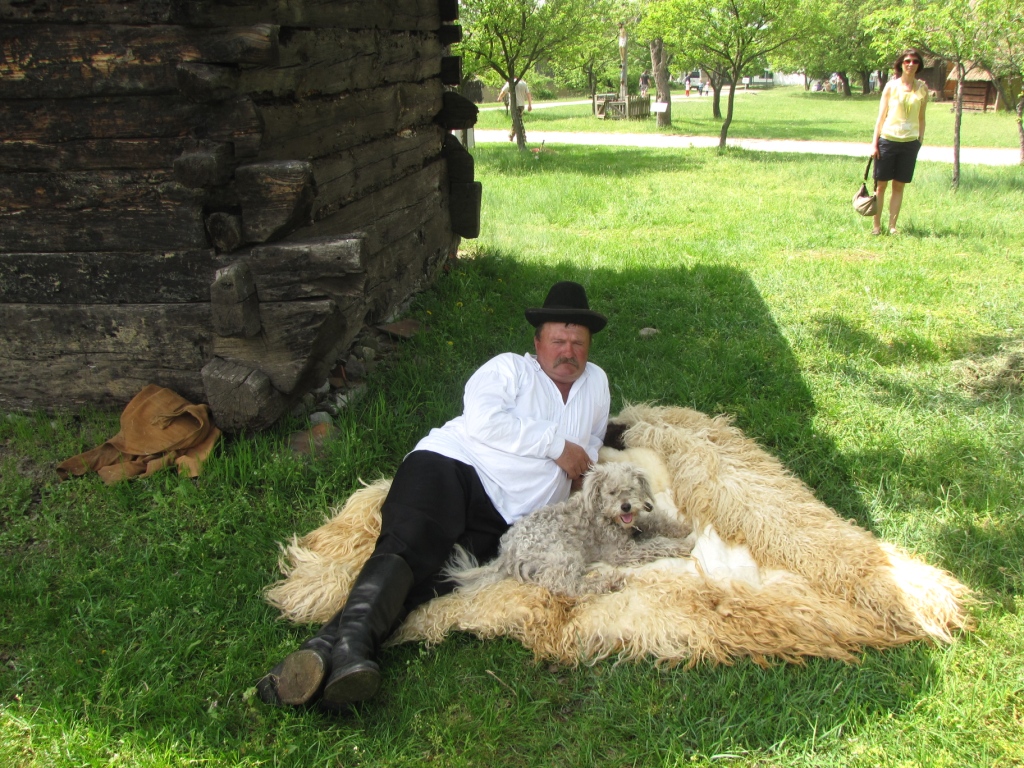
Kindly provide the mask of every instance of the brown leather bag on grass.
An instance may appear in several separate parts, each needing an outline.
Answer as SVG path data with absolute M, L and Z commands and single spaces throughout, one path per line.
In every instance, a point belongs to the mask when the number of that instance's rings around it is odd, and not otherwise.
M 121 415 L 119 433 L 98 447 L 63 461 L 55 468 L 62 479 L 96 471 L 106 484 L 111 484 L 137 476 L 148 476 L 172 465 L 194 477 L 199 475 L 202 462 L 208 457 L 221 432 L 212 422 L 208 406 L 192 404 L 171 390 L 151 384 L 142 389 L 128 404 Z

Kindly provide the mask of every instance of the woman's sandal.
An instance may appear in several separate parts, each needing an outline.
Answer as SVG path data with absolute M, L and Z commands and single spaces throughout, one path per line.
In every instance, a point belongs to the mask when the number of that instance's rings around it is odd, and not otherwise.
M 870 232 L 872 236 L 880 236 L 882 233 L 880 229 L 874 229 Z

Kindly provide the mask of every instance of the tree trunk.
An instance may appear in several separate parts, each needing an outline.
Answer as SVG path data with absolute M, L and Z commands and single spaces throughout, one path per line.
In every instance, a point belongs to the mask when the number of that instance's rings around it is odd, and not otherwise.
M 721 105 L 720 101 L 721 97 L 722 81 L 723 79 L 720 73 L 715 73 L 708 71 L 709 82 L 712 89 L 712 110 L 714 119 L 722 119 Z
M 956 64 L 958 77 L 955 96 L 953 150 L 953 173 L 951 185 L 953 190 L 958 189 L 960 176 L 960 145 L 963 98 L 963 84 L 966 72 L 962 62 L 958 60 Z
M 1024 91 L 1022 91 L 1015 108 L 1020 147 L 1020 163 L 1024 166 Z
M 669 81 L 668 62 L 669 58 L 665 52 L 662 38 L 656 38 L 650 41 L 650 52 L 656 87 L 656 97 L 658 101 L 666 103 L 666 111 L 657 113 L 657 127 L 671 127 L 672 123 L 671 110 L 671 97 Z
M 871 93 L 870 76 L 870 72 L 867 70 L 860 70 L 858 73 L 861 82 L 862 94 L 867 95 Z
M 726 145 L 728 130 L 733 117 L 735 93 L 736 91 L 736 83 L 739 81 L 740 75 L 739 71 L 733 71 L 731 78 L 730 90 L 727 103 L 727 113 L 721 130 L 720 137 L 719 149 L 724 150 Z
M 810 80 L 805 72 L 803 74 L 804 86 L 805 92 L 809 92 L 810 88 Z
M 852 94 L 849 80 L 847 72 L 837 72 L 837 76 L 838 75 L 842 84 L 842 90 L 844 97 L 850 97 Z
M 510 84 L 508 95 L 509 97 L 509 105 L 512 122 L 512 129 L 519 151 L 525 151 L 526 147 L 526 137 L 517 99 L 516 89 L 519 79 L 509 80 Z

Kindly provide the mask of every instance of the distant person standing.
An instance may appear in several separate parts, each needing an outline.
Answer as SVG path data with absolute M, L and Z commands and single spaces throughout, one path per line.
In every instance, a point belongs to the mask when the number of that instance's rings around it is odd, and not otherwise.
M 684 81 L 685 95 L 687 98 L 690 94 L 691 86 L 691 76 L 687 75 Z
M 909 48 L 897 57 L 894 64 L 894 76 L 882 90 L 878 117 L 874 131 L 872 155 L 875 159 L 874 178 L 877 183 L 877 205 L 872 234 L 881 235 L 881 215 L 888 183 L 892 180 L 892 193 L 889 207 L 888 230 L 890 234 L 897 234 L 897 221 L 901 208 L 905 185 L 912 181 L 917 157 L 925 132 L 925 113 L 929 93 L 926 82 L 915 78 L 922 65 L 922 56 L 917 49 Z
M 644 70 L 640 77 L 639 83 L 641 96 L 647 97 L 650 84 L 650 74 L 648 70 Z
M 524 111 L 532 111 L 532 95 L 525 80 L 520 79 L 515 88 L 515 92 L 518 114 L 521 120 Z M 509 94 L 509 84 L 507 81 L 502 87 L 498 94 L 496 101 L 502 102 Z M 514 135 L 515 119 L 509 134 L 509 141 L 514 141 Z

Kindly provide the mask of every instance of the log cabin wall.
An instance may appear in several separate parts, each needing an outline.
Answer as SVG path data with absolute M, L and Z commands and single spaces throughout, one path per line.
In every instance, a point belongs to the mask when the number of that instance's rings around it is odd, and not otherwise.
M 119 0 L 0 0 L 0 360 L 0 409 L 52 408 L 84 404 L 123 405 L 148 382 L 170 387 L 195 402 L 209 402 L 222 429 L 260 428 L 274 422 L 304 393 L 317 386 L 363 326 L 385 319 L 431 280 L 458 240 L 449 215 L 448 164 L 442 154 L 447 126 L 437 124 L 443 101 L 442 68 L 459 69 L 444 46 L 456 38 L 457 4 L 451 0 Z

